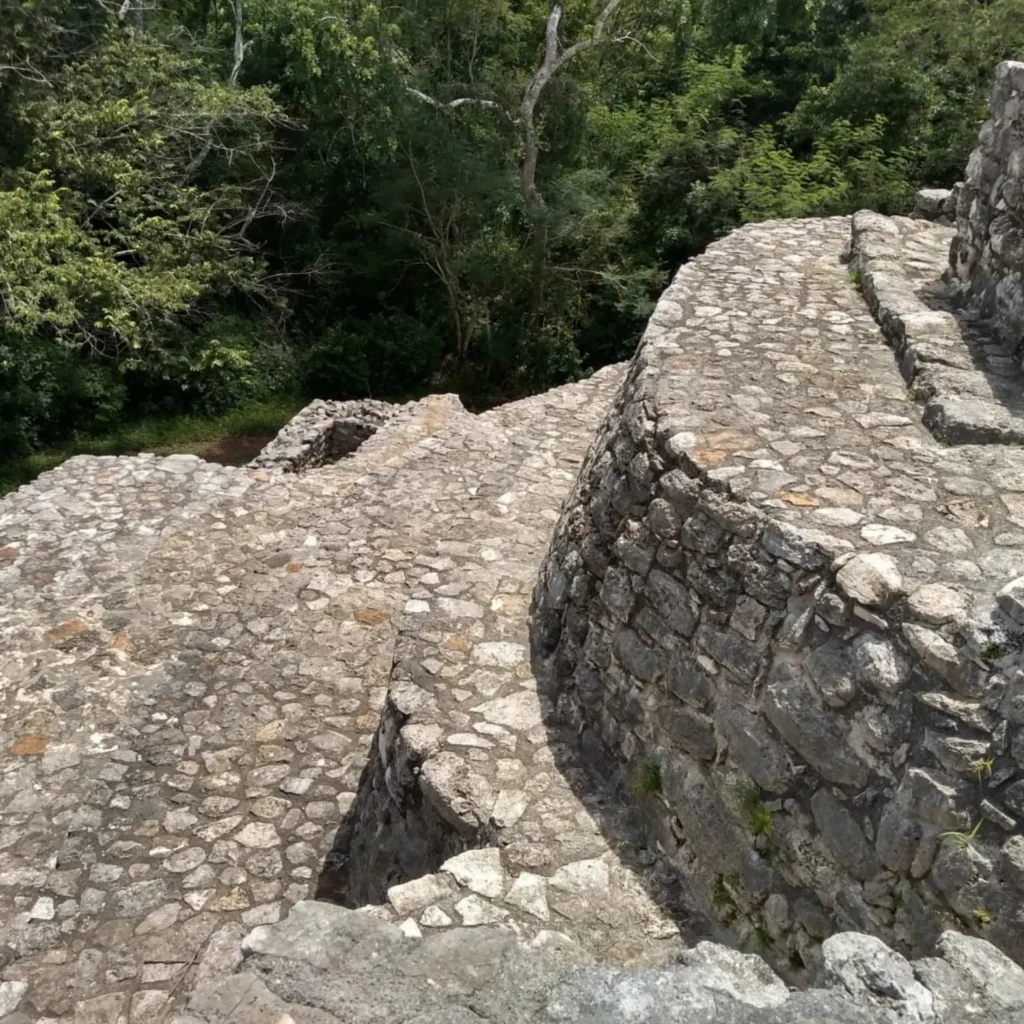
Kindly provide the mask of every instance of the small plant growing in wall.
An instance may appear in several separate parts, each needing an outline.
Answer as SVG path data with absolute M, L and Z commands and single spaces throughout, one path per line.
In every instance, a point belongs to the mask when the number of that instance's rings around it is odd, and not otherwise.
M 725 910 L 735 907 L 735 900 L 723 880 L 720 879 L 715 885 L 712 892 L 712 905 L 719 910 Z
M 941 838 L 951 837 L 960 847 L 965 849 L 973 847 L 984 820 L 980 818 L 970 832 L 966 833 L 959 831 L 949 831 L 941 833 Z
M 759 789 L 753 787 L 744 794 L 742 806 L 745 823 L 749 832 L 754 836 L 763 835 L 770 838 L 774 832 L 774 819 L 763 800 Z
M 1003 655 L 1003 650 L 1000 644 L 994 641 L 986 641 L 980 645 L 979 652 L 981 659 L 986 662 L 991 663 L 999 659 Z
M 634 784 L 634 790 L 639 795 L 653 795 L 662 792 L 662 777 L 660 765 L 653 761 L 645 764 L 642 769 Z
M 983 778 L 991 778 L 993 772 L 994 762 L 994 758 L 990 758 L 983 759 L 981 758 L 971 761 L 970 768 L 971 773 L 978 782 L 979 790 L 983 792 L 984 788 Z
M 972 910 L 972 917 L 979 928 L 983 927 L 991 923 L 993 919 L 991 914 L 985 906 L 981 906 Z

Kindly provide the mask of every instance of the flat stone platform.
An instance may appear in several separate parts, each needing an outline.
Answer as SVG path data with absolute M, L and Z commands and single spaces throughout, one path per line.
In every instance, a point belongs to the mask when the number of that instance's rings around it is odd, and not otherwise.
M 657 360 L 656 431 L 698 470 L 774 520 L 825 531 L 840 541 L 835 552 L 876 548 L 895 559 L 908 591 L 923 583 L 948 582 L 988 604 L 1000 588 L 1024 569 L 1024 451 L 1012 446 L 940 444 L 921 420 L 921 410 L 840 256 L 851 227 L 847 218 L 827 220 L 767 223 L 738 230 L 680 272 L 652 320 L 651 358 Z
M 0 503 L 0 927 L 3 1013 L 18 1005 L 26 1020 L 149 1021 L 170 1009 L 198 980 L 234 969 L 244 933 L 315 893 L 339 823 L 352 813 L 400 650 L 422 647 L 421 671 L 451 679 L 464 666 L 467 681 L 442 694 L 452 750 L 471 758 L 492 749 L 493 797 L 504 794 L 506 816 L 534 821 L 547 812 L 568 846 L 545 870 L 610 852 L 596 822 L 543 760 L 544 732 L 526 652 L 528 598 L 558 510 L 622 375 L 612 367 L 586 381 L 476 417 L 445 395 L 405 408 L 347 460 L 299 475 L 207 465 L 194 457 L 75 458 Z M 452 880 L 454 921 L 495 914 Z M 534 912 L 507 910 L 544 926 L 543 892 L 526 880 L 513 898 Z M 600 860 L 582 881 L 603 891 L 625 870 Z

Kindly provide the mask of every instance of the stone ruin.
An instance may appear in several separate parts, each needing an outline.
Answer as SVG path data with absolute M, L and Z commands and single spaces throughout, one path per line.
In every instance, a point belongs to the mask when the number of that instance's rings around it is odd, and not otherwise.
M 683 268 L 660 301 L 631 363 L 474 417 L 451 395 L 408 404 L 314 403 L 248 468 L 213 466 L 190 456 L 76 457 L 0 502 L 0 1016 L 1 1024 L 248 1024 L 552 1024 L 556 1022 L 686 1024 L 1000 1024 L 1024 1021 L 1024 434 L 1019 338 L 1019 97 L 1024 64 L 999 67 L 993 114 L 959 191 L 922 193 L 914 217 L 780 221 L 742 227 Z
M 251 465 L 258 469 L 277 469 L 292 473 L 322 466 L 353 455 L 365 441 L 374 435 L 394 414 L 394 407 L 387 403 L 370 400 L 344 402 L 317 400 L 300 411 L 260 453 Z

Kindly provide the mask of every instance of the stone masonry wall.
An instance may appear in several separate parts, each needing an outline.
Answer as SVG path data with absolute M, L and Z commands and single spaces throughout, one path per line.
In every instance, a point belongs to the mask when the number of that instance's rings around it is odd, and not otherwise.
M 1024 840 L 1017 821 L 1024 810 L 1024 780 L 1005 786 L 1024 765 L 1020 645 L 984 639 L 1011 636 L 1013 624 L 996 608 L 971 619 L 957 590 L 939 583 L 907 584 L 895 559 L 878 547 L 915 535 L 886 526 L 864 528 L 860 545 L 786 519 L 788 503 L 814 505 L 818 499 L 781 490 L 784 501 L 745 499 L 717 466 L 729 451 L 757 446 L 748 436 L 721 430 L 714 437 L 680 414 L 668 367 L 699 364 L 697 335 L 679 337 L 680 308 L 715 315 L 695 294 L 702 258 L 682 270 L 651 319 L 613 412 L 593 446 L 556 532 L 534 604 L 534 648 L 562 680 L 559 714 L 575 722 L 584 744 L 598 740 L 629 766 L 665 855 L 701 892 L 708 908 L 741 941 L 755 943 L 775 962 L 795 957 L 811 964 L 823 937 L 843 927 L 869 932 L 911 955 L 926 953 L 945 926 L 982 932 L 1018 960 L 1024 959 L 1021 894 L 1024 889 Z M 864 519 L 855 509 L 821 509 L 820 521 L 849 526 Z M 713 398 L 691 381 L 690 408 L 713 408 Z M 785 483 L 781 465 L 761 457 L 759 473 Z M 870 465 L 872 458 L 832 452 L 836 465 Z M 910 422 L 883 413 L 864 424 Z
M 351 454 L 398 411 L 398 407 L 380 401 L 366 400 L 343 402 L 318 399 L 305 407 L 286 424 L 250 465 L 257 469 L 279 469 L 288 472 L 299 472 Z
M 957 236 L 950 251 L 951 281 L 959 284 L 962 297 L 993 318 L 997 330 L 1014 345 L 1024 340 L 1024 104 L 1024 63 L 1008 61 L 998 66 L 991 104 L 991 116 L 980 131 L 978 148 L 972 153 L 957 204 Z

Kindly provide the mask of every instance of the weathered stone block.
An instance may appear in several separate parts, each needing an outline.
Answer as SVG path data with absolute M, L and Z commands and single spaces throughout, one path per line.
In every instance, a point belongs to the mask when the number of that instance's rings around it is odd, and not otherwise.
M 715 708 L 715 728 L 718 735 L 728 746 L 728 753 L 754 780 L 763 789 L 773 793 L 783 793 L 790 786 L 793 776 L 793 763 L 786 748 L 773 737 L 760 715 L 727 700 L 719 699 Z
M 696 628 L 698 619 L 692 605 L 692 600 L 688 589 L 674 577 L 655 568 L 650 573 L 647 581 L 646 596 L 663 620 L 676 632 L 685 637 L 691 636 Z
M 850 748 L 832 713 L 825 707 L 808 679 L 793 665 L 782 663 L 773 670 L 765 693 L 764 710 L 767 717 L 787 742 L 805 758 L 824 778 L 841 785 L 863 786 L 869 777 L 867 768 Z
M 700 626 L 695 637 L 695 644 L 717 662 L 738 677 L 752 683 L 760 676 L 766 662 L 766 648 L 762 645 L 752 644 L 731 630 L 707 623 Z
M 633 630 L 624 627 L 615 634 L 613 645 L 614 654 L 624 669 L 642 682 L 651 683 L 657 680 L 664 673 L 666 657 L 664 652 L 644 644 Z
M 827 787 L 822 787 L 812 797 L 810 803 L 815 822 L 827 845 L 839 862 L 845 865 L 854 877 L 865 880 L 873 878 L 880 871 L 881 867 L 858 822 L 846 806 L 838 801 Z
M 685 650 L 677 649 L 671 652 L 665 676 L 665 684 L 669 691 L 681 700 L 698 707 L 706 707 L 714 693 L 714 684 L 712 679 L 695 658 Z
M 853 661 L 850 657 L 848 646 L 836 638 L 809 653 L 804 661 L 810 675 L 828 705 L 839 709 L 850 703 L 857 694 L 857 687 L 854 676 L 855 670 Z

